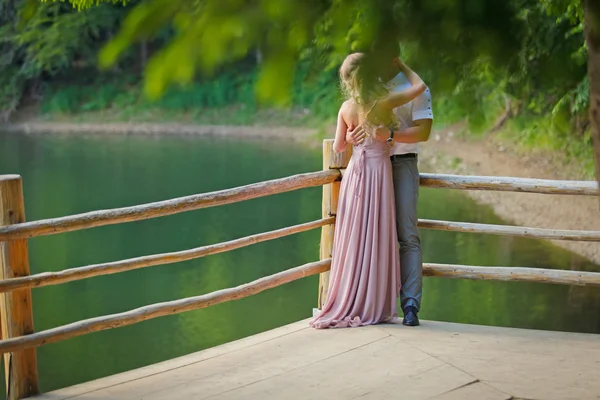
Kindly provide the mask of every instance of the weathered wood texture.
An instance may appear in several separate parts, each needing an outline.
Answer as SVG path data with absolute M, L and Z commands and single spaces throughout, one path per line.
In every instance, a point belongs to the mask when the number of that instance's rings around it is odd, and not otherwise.
M 337 170 L 327 170 L 287 177 L 209 193 L 188 196 L 140 205 L 106 210 L 95 211 L 69 216 L 36 221 L 10 226 L 0 227 L 0 241 L 13 239 L 55 234 L 108 225 L 160 217 L 193 210 L 223 205 L 293 191 L 298 189 L 323 185 L 334 181 L 340 177 L 341 173 Z
M 582 286 L 600 286 L 600 273 L 566 270 L 560 270 L 533 268 L 511 267 L 493 267 L 440 264 L 427 263 L 423 265 L 423 276 L 480 280 L 514 281 L 539 283 L 562 284 Z
M 60 341 L 93 332 L 125 326 L 159 317 L 207 307 L 229 301 L 237 300 L 305 277 L 327 271 L 330 267 L 331 260 L 322 260 L 288 270 L 242 285 L 198 296 L 146 306 L 126 312 L 88 319 L 25 336 L 0 341 L 0 351 L 5 352 L 26 349 Z M 484 280 L 514 281 L 592 286 L 600 286 L 600 273 L 571 271 L 567 270 L 550 270 L 534 268 L 502 267 L 485 267 L 439 264 L 424 264 L 424 276 Z
M 576 195 L 589 195 L 593 196 L 598 194 L 598 183 L 593 181 L 577 181 L 555 180 L 489 176 L 466 176 L 441 174 L 421 173 L 420 185 L 424 187 L 472 190 L 505 191 L 534 193 L 551 194 Z
M 55 285 L 78 280 L 153 266 L 171 264 L 229 251 L 261 242 L 271 240 L 320 227 L 329 228 L 324 236 L 326 240 L 333 236 L 333 229 L 334 217 L 327 217 L 320 220 L 245 237 L 221 243 L 175 252 L 152 255 L 111 262 L 96 264 L 63 270 L 6 279 L 0 281 L 0 293 L 20 289 Z M 574 231 L 531 228 L 430 220 L 419 220 L 419 228 L 476 233 L 488 233 L 492 234 L 567 240 L 600 241 L 600 232 L 592 231 Z M 322 259 L 331 258 L 331 245 L 321 246 L 329 251 L 320 254 Z
M 310 263 L 281 272 L 232 288 L 225 289 L 198 296 L 160 303 L 146 306 L 125 312 L 88 319 L 50 329 L 25 336 L 0 341 L 0 351 L 5 352 L 32 348 L 47 344 L 56 342 L 94 332 L 130 325 L 158 317 L 204 308 L 221 303 L 240 299 L 254 295 L 261 292 L 299 279 L 326 271 L 330 266 L 330 259 Z
M 599 335 L 453 323 L 424 320 L 421 328 L 411 329 L 398 324 L 383 324 L 359 328 L 317 332 L 308 326 L 309 320 L 306 319 L 236 341 L 167 361 L 45 394 L 32 400 L 197 400 L 202 398 L 216 400 L 336 400 L 343 399 L 366 400 L 526 400 L 599 400 L 598 360 L 600 351 Z
M 600 242 L 600 231 L 561 230 L 498 225 L 435 220 L 420 219 L 418 224 L 419 228 L 461 232 L 479 233 L 536 238 L 557 240 L 578 241 Z
M 329 157 L 331 167 L 323 171 L 298 175 L 210 193 L 189 196 L 163 201 L 122 208 L 95 211 L 69 216 L 42 220 L 8 226 L 0 227 L 0 241 L 56 234 L 101 226 L 154 218 L 202 208 L 212 207 L 296 190 L 301 188 L 325 185 L 338 180 L 342 174 L 338 168 L 343 169 L 351 154 L 350 148 L 345 152 Z M 523 178 L 421 174 L 421 185 L 425 187 L 476 190 L 509 191 L 554 194 L 583 195 L 595 195 L 599 192 L 597 182 L 587 181 L 559 181 Z M 336 183 L 324 190 L 324 195 L 335 195 Z M 324 147 L 331 147 L 331 141 L 324 141 Z M 335 204 L 336 197 L 332 197 L 330 203 Z
M 589 113 L 591 133 L 594 151 L 596 178 L 600 183 L 600 5 L 598 0 L 584 0 L 584 34 L 586 39 L 588 59 L 587 61 L 590 92 L 589 93 Z
M 229 251 L 262 242 L 279 238 L 333 224 L 335 220 L 334 216 L 319 220 L 245 237 L 221 243 L 199 247 L 182 251 L 151 255 L 112 262 L 91 265 L 54 272 L 48 272 L 0 281 L 0 292 L 12 291 L 18 289 L 54 285 L 98 276 L 111 274 L 159 265 L 171 264 Z
M 352 153 L 352 146 L 347 146 L 346 152 L 336 153 L 333 149 L 333 140 L 329 139 L 323 141 L 323 171 L 335 169 L 343 169 L 347 167 Z M 341 180 L 338 180 L 323 186 L 322 209 L 322 218 L 325 218 L 336 215 Z M 330 259 L 332 255 L 333 241 L 335 225 L 327 225 L 322 228 L 320 246 L 320 260 Z M 318 300 L 318 308 L 322 308 L 326 298 L 329 284 L 329 270 L 320 275 L 319 279 Z
M 36 353 L 35 348 L 13 352 L 4 352 L 4 359 L 7 395 L 7 399 L 11 400 L 22 399 L 39 393 Z M 31 291 L 27 288 L 13 292 L 0 295 L 1 329 L 3 338 L 25 337 L 34 332 Z M 19 176 L 0 176 L 0 226 L 25 222 L 25 213 L 22 189 L 22 181 Z M 28 242 L 24 239 L 0 242 L 0 280 L 29 275 Z

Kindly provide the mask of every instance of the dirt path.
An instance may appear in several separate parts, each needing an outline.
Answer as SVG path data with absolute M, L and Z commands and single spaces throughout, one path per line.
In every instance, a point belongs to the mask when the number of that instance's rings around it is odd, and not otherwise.
M 433 134 L 429 142 L 422 145 L 422 172 L 429 172 L 525 177 L 555 179 L 584 179 L 564 166 L 552 161 L 547 155 L 520 155 L 500 145 L 491 137 L 485 140 L 470 140 L 456 136 L 458 126 Z M 500 217 L 516 225 L 562 229 L 600 230 L 600 202 L 595 197 L 569 196 L 500 192 L 468 191 L 469 195 L 479 203 L 491 206 Z M 288 140 L 313 146 L 321 147 L 315 130 L 294 128 L 222 126 L 205 126 L 178 124 L 144 124 L 134 123 L 79 124 L 38 122 L 3 125 L 0 130 L 11 133 L 39 134 L 43 133 L 116 135 L 114 134 L 223 136 L 241 138 L 263 138 Z M 554 241 L 558 245 L 584 256 L 600 264 L 600 243 L 584 242 Z
M 568 166 L 563 166 L 543 155 L 522 156 L 501 145 L 491 136 L 484 140 L 470 140 L 456 136 L 458 126 L 432 135 L 430 141 L 422 146 L 423 172 L 455 173 L 477 175 L 487 175 L 558 179 L 585 180 L 569 170 Z M 531 227 L 584 230 L 600 230 L 600 201 L 595 197 L 552 195 L 523 193 L 468 191 L 469 195 L 479 203 L 492 206 L 497 215 L 513 224 Z M 552 241 L 557 245 L 582 255 L 596 263 L 600 263 L 600 243 L 586 242 Z

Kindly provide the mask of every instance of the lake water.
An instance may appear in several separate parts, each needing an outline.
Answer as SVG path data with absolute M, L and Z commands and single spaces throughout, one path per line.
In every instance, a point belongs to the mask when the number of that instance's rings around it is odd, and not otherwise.
M 14 173 L 23 175 L 27 220 L 34 220 L 108 208 L 121 207 L 227 188 L 321 169 L 321 151 L 294 147 L 289 143 L 179 137 L 130 137 L 20 136 L 0 135 L 0 174 Z M 38 348 L 38 356 L 41 390 L 48 391 L 154 363 L 211 347 L 309 317 L 317 300 L 318 277 L 314 276 L 238 301 L 97 333 Z M 35 329 L 42 330 L 87 318 L 129 310 L 143 305 L 201 294 L 237 285 L 317 259 L 320 233 L 316 230 L 226 253 L 177 264 L 154 267 L 33 290 Z M 312 188 L 255 200 L 155 219 L 31 239 L 30 256 L 32 274 L 211 244 L 320 218 L 321 188 Z M 425 278 L 422 319 L 525 328 L 579 332 L 600 333 L 600 290 L 591 288 L 541 284 L 471 281 Z M 535 267 L 600 271 L 600 267 L 544 241 L 508 237 L 422 230 L 424 262 Z M 461 191 L 422 189 L 418 211 L 423 218 L 490 223 L 503 223 L 490 208 L 479 206 Z

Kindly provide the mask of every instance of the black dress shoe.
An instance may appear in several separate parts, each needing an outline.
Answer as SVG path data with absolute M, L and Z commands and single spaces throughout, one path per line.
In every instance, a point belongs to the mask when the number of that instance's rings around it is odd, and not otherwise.
M 414 307 L 410 306 L 409 305 L 404 312 L 404 318 L 402 322 L 403 325 L 408 326 L 416 326 L 420 325 L 419 320 L 417 315 L 419 311 Z

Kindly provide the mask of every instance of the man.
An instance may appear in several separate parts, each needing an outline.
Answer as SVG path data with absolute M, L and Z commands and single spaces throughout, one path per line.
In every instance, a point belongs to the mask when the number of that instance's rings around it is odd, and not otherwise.
M 400 248 L 401 276 L 401 288 L 400 292 L 401 304 L 404 315 L 403 324 L 409 326 L 419 326 L 418 313 L 421 305 L 422 289 L 422 254 L 418 229 L 417 204 L 419 185 L 418 154 L 418 143 L 428 141 L 431 132 L 433 117 L 431 95 L 428 88 L 424 93 L 409 103 L 393 110 L 399 122 L 400 131 L 391 132 L 387 127 L 380 127 L 376 133 L 380 140 L 390 139 L 394 142 L 391 152 L 396 208 L 397 232 Z M 397 44 L 373 52 L 374 59 L 379 62 L 383 61 L 380 76 L 390 91 L 395 92 L 407 89 L 411 85 L 402 70 L 404 64 L 399 60 Z M 365 138 L 361 126 L 347 132 L 346 138 L 347 142 L 354 145 L 359 143 Z

